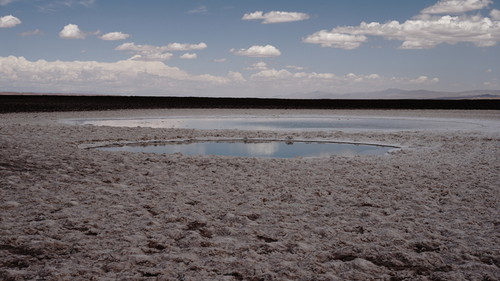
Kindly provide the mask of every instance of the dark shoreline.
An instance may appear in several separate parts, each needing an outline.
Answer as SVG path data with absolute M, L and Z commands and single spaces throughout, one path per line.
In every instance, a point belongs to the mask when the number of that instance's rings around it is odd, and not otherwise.
M 128 109 L 201 108 L 227 108 L 242 109 L 246 108 L 265 109 L 419 109 L 466 110 L 500 110 L 500 100 L 496 99 L 462 100 L 412 100 L 408 99 L 400 100 L 352 100 L 322 99 L 318 100 L 308 99 L 240 98 L 216 98 L 194 97 L 153 97 L 131 96 L 85 96 L 41 95 L 0 95 L 0 113 L 19 112 L 42 112 L 75 111 L 109 110 Z

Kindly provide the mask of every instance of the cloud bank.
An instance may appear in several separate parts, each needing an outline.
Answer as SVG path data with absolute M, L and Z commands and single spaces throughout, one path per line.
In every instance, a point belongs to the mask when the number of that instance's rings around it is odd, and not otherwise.
M 8 56 L 10 57 L 0 57 L 0 82 L 5 88 L 9 87 L 26 88 L 33 87 L 47 91 L 77 92 L 88 91 L 106 93 L 106 92 L 115 93 L 119 91 L 127 92 L 156 91 L 160 89 L 170 90 L 180 93 L 190 88 L 193 92 L 199 91 L 198 87 L 202 88 L 208 85 L 222 85 L 232 82 L 231 77 L 217 76 L 207 74 L 199 75 L 193 75 L 176 67 L 172 67 L 158 61 L 150 62 L 127 60 L 107 63 L 92 61 L 48 61 L 44 60 L 30 61 L 22 57 Z
M 175 67 L 169 66 L 159 61 L 147 61 L 125 60 L 107 63 L 92 61 L 49 61 L 43 60 L 31 61 L 21 57 L 0 57 L 0 82 L 4 90 L 80 93 L 85 92 L 98 93 L 144 95 L 164 94 L 182 96 L 221 96 L 246 97 L 257 96 L 261 97 L 286 96 L 292 93 L 306 93 L 316 90 L 336 93 L 382 89 L 390 85 L 397 87 L 418 87 L 439 83 L 439 78 L 424 75 L 413 77 L 386 77 L 374 73 L 365 75 L 350 73 L 343 75 L 337 75 L 333 73 L 321 73 L 300 71 L 298 67 L 283 69 L 268 68 L 267 64 L 262 62 L 255 63 L 249 70 L 254 73 L 246 75 L 236 71 L 230 71 L 224 76 L 217 76 L 208 74 L 194 75 Z

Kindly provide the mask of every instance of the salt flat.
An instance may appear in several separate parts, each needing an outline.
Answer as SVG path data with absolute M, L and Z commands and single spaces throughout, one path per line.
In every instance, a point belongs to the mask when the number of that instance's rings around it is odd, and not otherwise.
M 331 280 L 494 280 L 500 278 L 500 194 L 500 113 L 496 111 L 396 111 L 239 110 L 158 110 L 1 114 L 0 119 L 0 273 L 1 279 L 90 280 L 129 280 Z M 382 131 L 259 131 L 77 126 L 58 122 L 66 118 L 107 118 L 161 116 L 304 115 L 444 118 L 482 125 L 448 130 Z M 82 148 L 87 144 L 217 137 L 316 139 L 399 145 L 404 148 L 388 155 L 370 156 L 280 159 L 171 155 L 100 151 Z

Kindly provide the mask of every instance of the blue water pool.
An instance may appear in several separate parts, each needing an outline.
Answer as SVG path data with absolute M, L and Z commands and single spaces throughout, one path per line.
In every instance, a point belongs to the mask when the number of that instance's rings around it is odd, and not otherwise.
M 166 154 L 181 153 L 187 155 L 215 155 L 245 157 L 291 158 L 298 157 L 328 157 L 334 155 L 344 156 L 365 155 L 382 155 L 396 147 L 362 144 L 341 143 L 329 142 L 283 141 L 233 141 L 224 140 L 220 141 L 194 141 L 173 142 L 141 144 L 132 144 L 100 147 L 96 149 L 107 151 L 117 151 L 140 152 L 162 154 Z

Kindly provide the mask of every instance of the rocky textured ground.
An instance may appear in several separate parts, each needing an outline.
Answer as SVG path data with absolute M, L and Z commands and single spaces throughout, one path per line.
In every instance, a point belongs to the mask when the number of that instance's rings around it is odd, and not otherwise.
M 384 132 L 250 132 L 235 130 L 198 130 L 73 126 L 56 122 L 61 118 L 198 114 L 215 113 L 209 110 L 180 110 L 0 114 L 0 280 L 11 280 L 496 280 L 500 279 L 500 134 L 491 124 L 499 124 L 500 114 L 496 111 L 362 111 L 363 115 L 384 116 L 440 116 L 465 119 L 485 120 L 489 125 L 483 130 Z M 171 155 L 101 151 L 80 148 L 83 144 L 129 140 L 135 141 L 228 136 L 233 137 L 306 138 L 400 144 L 404 149 L 383 156 L 277 159 Z M 361 114 L 357 111 L 314 111 L 315 114 Z M 288 114 L 295 111 L 253 111 L 243 114 Z M 237 110 L 217 110 L 217 114 L 242 114 Z

